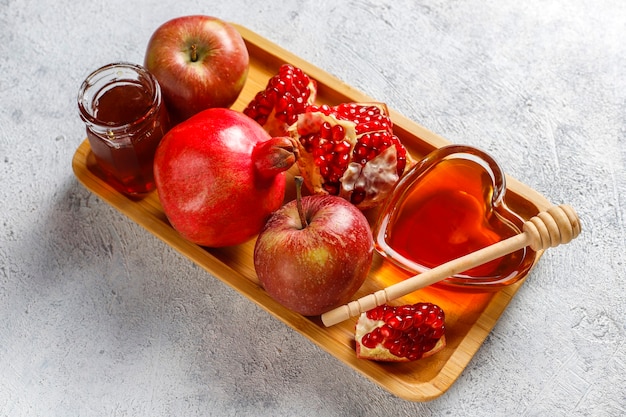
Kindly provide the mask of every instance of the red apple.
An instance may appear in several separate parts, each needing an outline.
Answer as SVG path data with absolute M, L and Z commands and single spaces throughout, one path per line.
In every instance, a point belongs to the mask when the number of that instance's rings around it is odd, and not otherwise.
M 246 81 L 249 67 L 249 55 L 245 44 L 240 34 L 233 25 L 214 17 L 201 15 L 194 15 L 175 18 L 162 24 L 153 34 L 147 45 L 144 65 L 157 79 L 161 87 L 165 102 L 175 122 L 180 122 L 205 109 L 213 107 L 230 107 L 237 99 Z
M 363 213 L 352 204 L 340 197 L 328 195 L 316 195 L 301 197 L 299 191 L 297 199 L 285 204 L 272 215 L 258 236 L 254 250 L 254 265 L 259 281 L 270 296 L 286 307 L 305 316 L 318 315 L 349 301 L 366 279 L 372 262 L 374 245 L 370 226 Z

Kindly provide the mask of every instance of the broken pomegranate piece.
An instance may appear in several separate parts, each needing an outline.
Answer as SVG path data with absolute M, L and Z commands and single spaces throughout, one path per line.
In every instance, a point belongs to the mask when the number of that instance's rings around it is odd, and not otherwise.
M 337 195 L 346 199 L 361 209 L 373 207 L 382 202 L 390 193 L 411 162 L 410 156 L 398 138 L 393 133 L 392 124 L 385 103 L 344 103 L 333 107 L 326 105 L 310 105 L 298 118 L 296 123 L 290 127 L 289 134 L 299 143 L 299 155 L 297 163 L 306 185 L 312 193 Z
M 430 303 L 419 303 L 411 305 L 395 306 L 382 305 L 361 314 L 357 322 L 355 331 L 356 353 L 358 358 L 378 361 L 393 362 L 404 362 L 417 360 L 432 355 L 445 347 L 445 315 L 443 310 L 437 305 Z
M 298 115 L 304 112 L 308 105 L 314 103 L 317 92 L 317 83 L 300 69 L 289 64 L 283 64 L 279 69 L 278 73 L 269 80 L 264 91 L 259 91 L 243 112 L 263 126 L 266 131 L 273 137 L 286 136 L 288 127 L 297 121 Z
M 379 205 L 391 192 L 402 175 L 413 163 L 408 152 L 393 131 L 393 126 L 385 103 L 345 103 L 334 106 L 314 104 L 317 93 L 317 82 L 299 68 L 289 64 L 283 64 L 276 75 L 269 80 L 265 89 L 259 92 L 242 112 L 259 123 L 273 137 L 290 135 L 298 144 L 298 166 L 307 188 L 311 193 L 337 195 L 351 202 L 362 210 Z

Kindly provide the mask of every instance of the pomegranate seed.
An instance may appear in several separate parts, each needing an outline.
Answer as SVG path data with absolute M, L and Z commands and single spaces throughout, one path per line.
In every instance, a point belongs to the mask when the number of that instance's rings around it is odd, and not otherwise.
M 403 316 L 399 315 L 394 315 L 396 316 L 391 317 L 387 322 L 390 327 L 394 329 L 401 329 L 403 325 Z
M 432 336 L 433 338 L 438 339 L 442 337 L 445 332 L 445 330 L 443 326 L 438 328 L 437 328 L 433 331 Z
M 360 189 L 356 189 L 351 196 L 351 202 L 356 205 L 357 205 L 364 201 L 366 196 L 366 194 L 364 190 Z
M 336 125 L 332 127 L 332 137 L 333 141 L 338 142 L 342 141 L 344 139 L 345 135 L 345 130 L 343 126 L 339 125 Z
M 324 122 L 321 126 L 319 134 L 321 138 L 328 139 L 332 139 L 332 127 L 329 122 Z
M 330 194 L 333 195 L 338 195 L 339 191 L 339 184 L 335 183 L 331 184 L 332 183 L 324 183 L 323 186 L 324 190 Z
M 382 305 L 370 310 L 366 313 L 368 318 L 372 319 L 373 320 L 381 320 L 385 313 L 387 309 L 387 305 Z

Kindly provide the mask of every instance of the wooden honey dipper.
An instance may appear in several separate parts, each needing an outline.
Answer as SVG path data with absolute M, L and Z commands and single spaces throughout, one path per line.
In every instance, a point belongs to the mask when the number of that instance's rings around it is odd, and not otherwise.
M 524 223 L 522 233 L 498 242 L 484 248 L 445 263 L 419 274 L 329 311 L 321 315 L 322 323 L 328 327 L 341 322 L 383 304 L 435 283 L 446 278 L 481 265 L 529 246 L 536 251 L 568 243 L 579 235 L 581 231 L 581 225 L 578 217 L 573 208 L 567 205 L 552 206 L 546 211 L 540 213 Z

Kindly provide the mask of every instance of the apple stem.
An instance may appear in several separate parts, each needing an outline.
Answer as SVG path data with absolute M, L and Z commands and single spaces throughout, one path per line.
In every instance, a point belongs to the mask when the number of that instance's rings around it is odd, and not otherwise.
M 197 49 L 197 45 L 196 44 L 192 44 L 191 47 L 191 62 L 196 62 L 198 59 Z
M 307 228 L 308 223 L 304 214 L 302 203 L 302 192 L 301 192 L 303 181 L 303 177 L 299 176 L 295 176 L 294 179 L 296 187 L 296 203 L 300 219 L 301 225 L 301 229 Z

